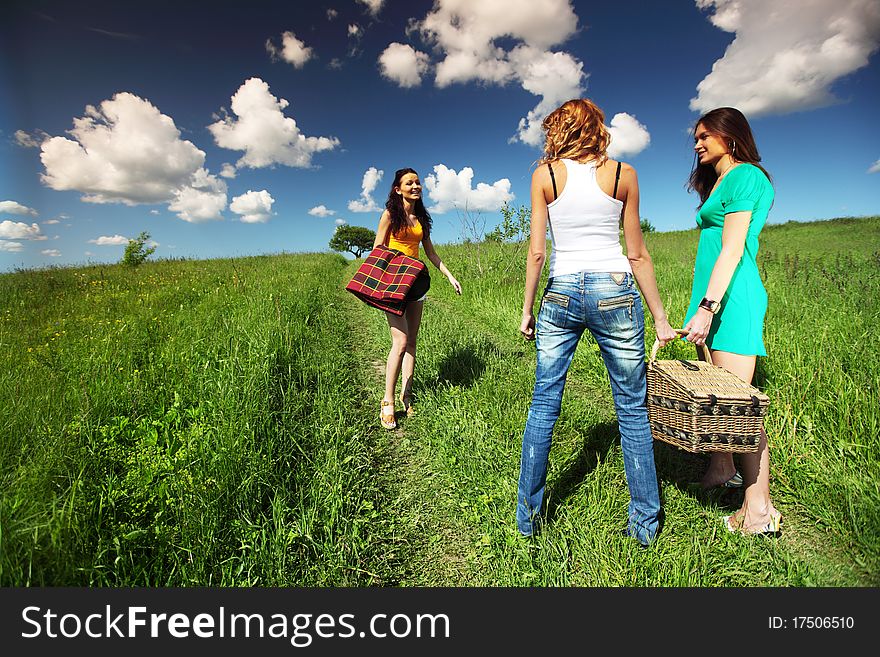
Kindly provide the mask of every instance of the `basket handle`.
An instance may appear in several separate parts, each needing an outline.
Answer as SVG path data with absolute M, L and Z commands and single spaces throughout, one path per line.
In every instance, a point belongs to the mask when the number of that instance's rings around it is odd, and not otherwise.
M 660 347 L 659 340 L 655 339 L 651 352 L 649 362 L 653 363 L 655 361 L 657 353 Z M 705 360 L 710 364 L 713 364 L 709 348 L 704 344 L 699 346 L 702 347 Z M 683 337 L 689 333 L 689 331 L 682 329 L 676 329 L 675 331 L 678 335 Z

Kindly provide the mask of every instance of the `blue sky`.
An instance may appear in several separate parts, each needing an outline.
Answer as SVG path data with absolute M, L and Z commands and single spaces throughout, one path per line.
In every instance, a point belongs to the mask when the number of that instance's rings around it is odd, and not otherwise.
M 234 257 L 265 253 L 324 251 L 338 223 L 376 227 L 395 169 L 409 165 L 421 173 L 435 225 L 434 243 L 461 241 L 464 209 L 490 229 L 499 220 L 501 204 L 528 205 L 531 170 L 540 153 L 540 119 L 561 102 L 583 94 L 602 106 L 613 135 L 612 154 L 636 166 L 642 189 L 641 213 L 660 230 L 692 228 L 696 198 L 683 187 L 693 162 L 691 128 L 701 111 L 723 105 L 739 106 L 751 120 L 765 165 L 774 177 L 777 195 L 770 222 L 880 214 L 880 135 L 876 119 L 880 96 L 880 4 L 873 0 L 677 0 L 609 3 L 590 0 L 446 0 L 428 1 L 364 0 L 232 2 L 74 2 L 4 1 L 0 19 L 0 269 L 119 261 L 126 239 L 147 230 L 157 244 L 156 257 Z

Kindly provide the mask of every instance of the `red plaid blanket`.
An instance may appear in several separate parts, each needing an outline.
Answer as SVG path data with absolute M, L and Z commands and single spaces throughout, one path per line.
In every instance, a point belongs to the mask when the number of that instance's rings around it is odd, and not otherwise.
M 422 296 L 427 290 L 426 281 L 429 285 L 426 265 L 419 260 L 403 254 L 399 251 L 381 245 L 374 248 L 345 288 L 368 304 L 399 316 L 403 314 L 408 300 L 417 292 Z

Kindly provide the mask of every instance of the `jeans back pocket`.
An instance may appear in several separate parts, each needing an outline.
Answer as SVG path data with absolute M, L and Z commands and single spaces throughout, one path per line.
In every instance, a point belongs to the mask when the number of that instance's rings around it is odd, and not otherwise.
M 620 296 L 607 299 L 600 299 L 598 302 L 598 310 L 603 311 L 612 310 L 618 308 L 627 308 L 631 310 L 634 302 L 634 297 L 630 294 Z
M 547 302 L 562 306 L 564 308 L 568 308 L 570 301 L 570 297 L 566 296 L 566 295 L 554 292 L 546 292 L 542 299 L 542 305 Z
M 607 330 L 622 336 L 629 332 L 633 326 L 633 308 L 635 301 L 635 297 L 632 293 L 598 300 L 597 307 L 600 316 Z
M 565 329 L 570 325 L 569 314 L 569 307 L 572 301 L 569 296 L 557 292 L 547 291 L 543 295 L 536 325 L 536 332 L 539 333 L 545 332 L 549 329 Z

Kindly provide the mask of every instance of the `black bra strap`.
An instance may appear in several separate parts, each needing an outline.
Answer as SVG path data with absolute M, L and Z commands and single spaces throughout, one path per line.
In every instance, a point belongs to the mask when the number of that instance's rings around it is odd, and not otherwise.
M 618 162 L 614 187 L 614 191 L 613 192 L 612 197 L 616 199 L 617 192 L 618 186 L 621 170 L 621 162 Z
M 550 175 L 553 188 L 554 196 L 554 201 L 558 196 L 556 184 L 555 177 L 552 167 L 549 161 L 547 164 Z

